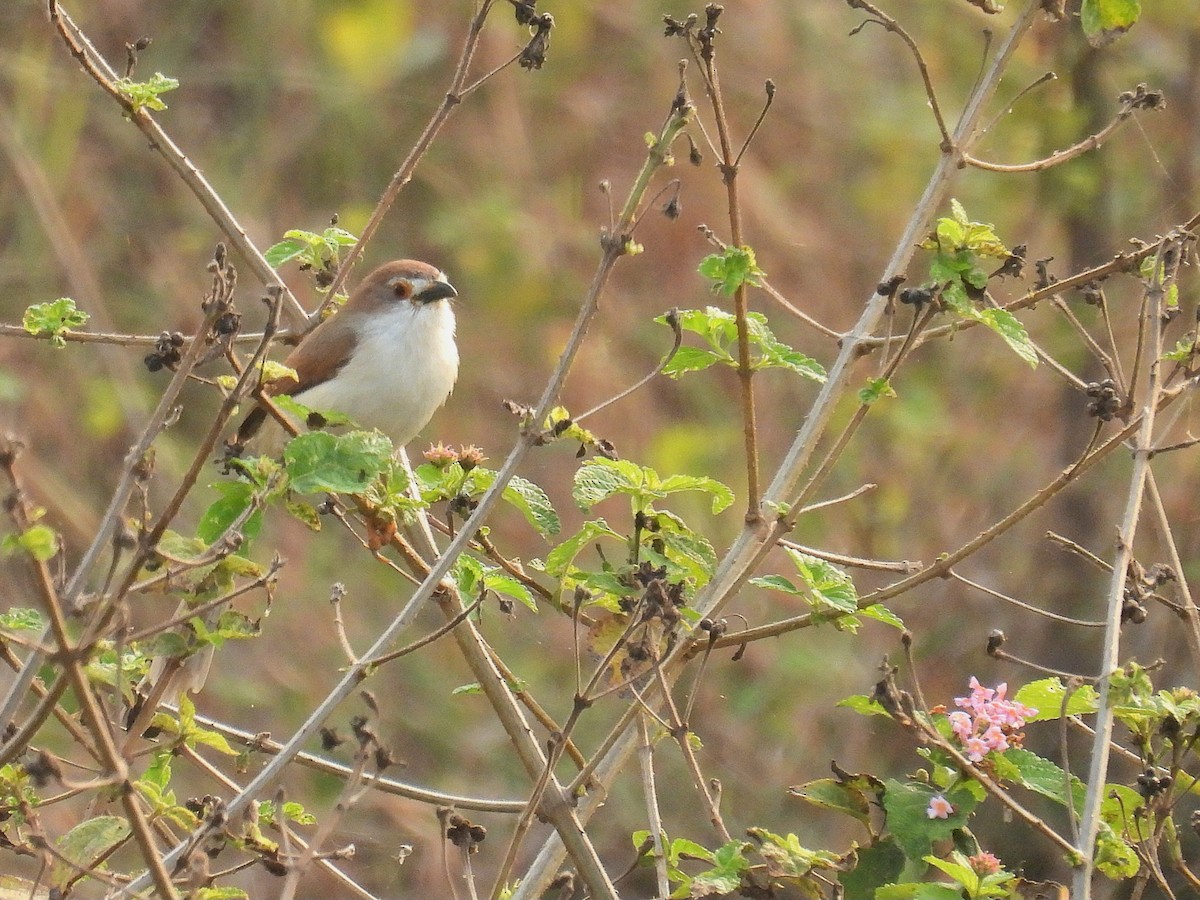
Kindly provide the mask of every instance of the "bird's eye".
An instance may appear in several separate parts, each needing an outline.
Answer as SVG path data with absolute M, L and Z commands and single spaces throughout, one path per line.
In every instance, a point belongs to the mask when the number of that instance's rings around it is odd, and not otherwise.
M 395 296 L 400 299 L 406 299 L 410 297 L 412 293 L 412 286 L 406 281 L 397 281 L 393 286 L 393 291 Z

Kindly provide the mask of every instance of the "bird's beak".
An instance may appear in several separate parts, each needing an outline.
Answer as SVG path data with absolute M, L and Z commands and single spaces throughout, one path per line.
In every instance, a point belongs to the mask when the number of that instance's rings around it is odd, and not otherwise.
M 444 281 L 434 281 L 417 295 L 415 299 L 424 304 L 430 303 L 442 299 L 452 299 L 458 297 L 457 292 L 453 286 L 449 283 Z

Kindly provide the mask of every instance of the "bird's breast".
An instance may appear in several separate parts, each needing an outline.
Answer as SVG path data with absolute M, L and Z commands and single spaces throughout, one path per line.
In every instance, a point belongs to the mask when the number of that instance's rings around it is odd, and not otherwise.
M 380 429 L 399 447 L 415 437 L 450 394 L 456 380 L 459 360 L 455 340 L 455 317 L 449 302 L 439 302 L 422 306 L 404 304 L 369 317 L 368 321 L 353 323 L 358 337 L 351 359 L 332 378 L 297 395 L 297 400 L 316 411 L 344 413 L 363 427 Z

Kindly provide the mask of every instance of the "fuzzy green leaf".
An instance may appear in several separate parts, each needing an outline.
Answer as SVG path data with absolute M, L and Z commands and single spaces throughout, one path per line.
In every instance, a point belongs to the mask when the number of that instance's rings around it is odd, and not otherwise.
M 528 522 L 543 536 L 557 535 L 561 528 L 561 521 L 548 496 L 540 486 L 519 476 L 513 476 L 502 495 L 504 500 L 519 510 Z
M 215 541 L 249 508 L 254 498 L 254 487 L 246 482 L 214 482 L 211 486 L 219 495 L 218 499 L 211 504 L 202 516 L 197 526 L 197 537 L 209 544 Z M 253 539 L 261 530 L 263 518 L 262 511 L 258 510 L 251 514 L 242 525 L 241 532 L 246 539 Z
M 36 609 L 20 607 L 12 607 L 0 612 L 0 630 L 9 632 L 32 631 L 40 632 L 46 628 L 45 621 L 40 613 Z
M 869 826 L 871 818 L 872 801 L 875 797 L 869 797 L 861 790 L 831 778 L 823 778 L 789 789 L 788 793 L 816 806 L 840 812 L 852 817 Z
M 0 549 L 6 554 L 21 552 L 27 553 L 37 561 L 46 562 L 55 556 L 59 548 L 58 537 L 52 528 L 44 524 L 35 524 L 19 534 L 11 534 L 4 537 L 0 544 Z
M 1083 0 L 1080 10 L 1081 24 L 1090 44 L 1095 47 L 1102 47 L 1116 40 L 1136 24 L 1141 14 L 1141 0 Z
M 1016 780 L 1027 789 L 1053 800 L 1066 806 L 1066 779 L 1063 770 L 1054 763 L 1028 750 L 1021 748 L 1011 748 L 1000 754 L 1006 763 L 1012 764 L 1015 768 Z M 1086 790 L 1082 782 L 1077 777 L 1071 776 L 1073 800 L 1077 813 L 1082 813 Z M 1006 771 L 1005 776 L 1011 777 Z
M 160 95 L 180 87 L 177 79 L 165 76 L 160 73 L 155 73 L 150 79 L 144 82 L 136 82 L 127 77 L 117 79 L 115 83 L 116 88 L 129 99 L 135 111 L 145 108 L 158 111 L 167 109 L 166 104 L 160 99 Z
M 390 440 L 380 433 L 359 431 L 337 436 L 324 432 L 315 432 L 301 435 L 289 442 L 284 451 L 285 467 L 293 490 L 300 493 L 313 493 L 327 491 L 337 493 L 355 493 L 363 491 L 375 480 L 388 464 L 393 449 Z
M 274 269 L 285 263 L 302 255 L 309 248 L 306 243 L 292 239 L 286 239 L 273 245 L 266 250 L 264 255 L 267 261 Z
M 884 398 L 893 398 L 897 395 L 887 378 L 869 378 L 865 387 L 858 392 L 858 398 L 861 405 L 870 406 Z
M 577 555 L 587 546 L 600 537 L 606 537 L 621 541 L 625 539 L 610 527 L 602 518 L 585 522 L 575 534 L 558 545 L 547 554 L 545 562 L 545 571 L 551 576 L 560 578 L 564 576 Z
M 1060 678 L 1053 677 L 1030 682 L 1024 685 L 1014 694 L 1014 700 L 1037 710 L 1037 714 L 1026 718 L 1026 723 L 1060 719 L 1066 689 Z M 1066 714 L 1070 716 L 1088 714 L 1096 711 L 1098 698 L 1095 688 L 1090 685 L 1082 685 L 1072 693 L 1065 710 Z
M 57 348 L 65 347 L 66 342 L 63 336 L 71 329 L 80 327 L 88 321 L 89 314 L 76 308 L 74 299 L 63 297 L 49 302 L 31 305 L 23 312 L 22 325 L 30 335 L 50 335 L 51 344 Z
M 713 351 L 682 345 L 662 370 L 663 374 L 673 378 L 677 378 L 685 373 L 703 370 L 715 364 L 732 362 L 732 358 L 727 354 L 723 355 Z
M 80 870 L 88 870 L 97 858 L 122 843 L 130 834 L 130 826 L 125 819 L 114 816 L 97 816 L 86 820 L 75 826 L 57 841 L 59 853 L 79 867 L 70 866 L 62 862 L 56 862 L 50 879 L 54 886 L 61 888 Z
M 698 270 L 701 275 L 713 282 L 712 290 L 731 297 L 744 284 L 759 286 L 765 273 L 757 266 L 754 251 L 749 247 L 737 247 L 729 246 L 720 253 L 707 256 L 701 261 Z
M 887 816 L 887 827 L 910 860 L 919 860 L 930 853 L 933 842 L 950 838 L 954 830 L 964 826 L 978 802 L 972 793 L 962 786 L 943 792 L 923 783 L 888 780 L 885 784 L 883 803 Z M 940 793 L 953 806 L 953 812 L 945 819 L 929 817 L 928 812 L 931 801 Z

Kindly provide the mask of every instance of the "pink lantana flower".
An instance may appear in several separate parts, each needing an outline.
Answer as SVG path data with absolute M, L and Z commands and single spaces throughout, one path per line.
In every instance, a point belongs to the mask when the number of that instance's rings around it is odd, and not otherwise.
M 1007 683 L 1001 683 L 994 689 L 981 685 L 975 676 L 969 679 L 970 694 L 954 699 L 959 709 L 947 715 L 952 732 L 958 738 L 971 762 L 980 762 L 991 752 L 1002 752 L 1013 746 L 1019 746 L 1023 737 L 1020 731 L 1027 719 L 1037 715 L 1037 710 L 1007 699 Z
M 968 862 L 975 873 L 982 876 L 998 873 L 1002 868 L 1000 859 L 988 851 L 981 851 L 981 852 L 968 858 Z
M 946 819 L 955 812 L 953 806 L 947 801 L 943 795 L 938 794 L 931 799 L 926 811 L 928 818 L 933 819 L 935 818 Z

